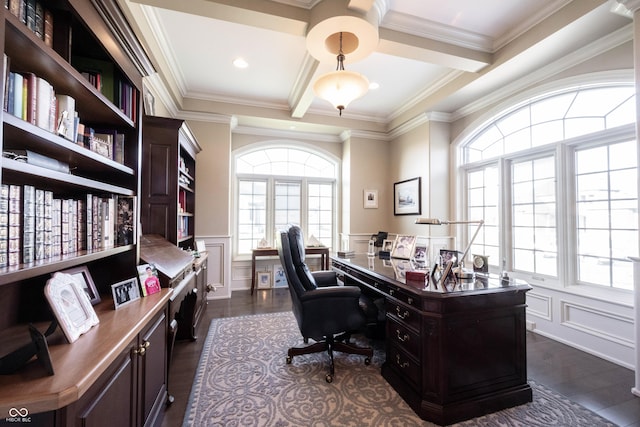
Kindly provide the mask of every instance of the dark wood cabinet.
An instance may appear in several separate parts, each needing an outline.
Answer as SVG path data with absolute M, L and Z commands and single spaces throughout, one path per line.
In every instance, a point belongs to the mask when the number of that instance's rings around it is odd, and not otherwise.
M 157 234 L 184 249 L 195 249 L 195 187 L 196 155 L 201 149 L 185 121 L 177 119 L 145 116 L 143 122 L 141 217 L 143 234 Z

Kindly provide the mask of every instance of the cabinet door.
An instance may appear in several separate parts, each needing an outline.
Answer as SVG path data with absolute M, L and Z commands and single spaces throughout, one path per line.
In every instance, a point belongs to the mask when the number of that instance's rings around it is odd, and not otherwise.
M 139 352 L 139 371 L 140 409 L 141 420 L 140 425 L 153 425 L 166 402 L 167 394 L 167 316 L 163 310 L 146 330 L 140 334 L 140 348 L 145 348 L 144 352 Z
M 72 425 L 86 427 L 135 426 L 135 407 L 136 403 L 135 378 L 135 356 L 131 351 L 138 341 L 134 341 L 113 365 L 115 368 L 110 375 L 105 376 L 104 381 L 99 381 L 92 387 L 99 391 L 86 400 L 83 398 L 78 405 L 83 408 Z

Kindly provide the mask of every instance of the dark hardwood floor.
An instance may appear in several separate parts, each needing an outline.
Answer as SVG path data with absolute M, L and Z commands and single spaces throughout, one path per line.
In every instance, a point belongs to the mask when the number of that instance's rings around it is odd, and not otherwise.
M 550 388 L 590 409 L 620 426 L 640 427 L 640 397 L 635 397 L 630 390 L 634 383 L 634 372 L 630 370 L 542 336 L 531 332 L 527 332 L 528 377 Z M 162 427 L 181 427 L 195 372 L 211 319 L 291 310 L 291 304 L 288 289 L 284 289 L 258 290 L 252 297 L 249 291 L 234 291 L 231 299 L 209 301 L 206 311 L 198 326 L 198 339 L 194 341 L 176 342 L 170 376 L 169 391 L 176 399 L 165 411 Z

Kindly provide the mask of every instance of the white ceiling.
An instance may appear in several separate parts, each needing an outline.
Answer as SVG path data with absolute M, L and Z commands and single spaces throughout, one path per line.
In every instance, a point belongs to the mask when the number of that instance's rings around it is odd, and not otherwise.
M 513 92 L 533 80 L 540 80 L 578 63 L 599 50 L 612 48 L 605 37 L 618 29 L 631 26 L 630 19 L 611 13 L 611 0 L 325 0 L 352 3 L 378 8 L 380 15 L 378 48 L 369 56 L 357 62 L 345 61 L 345 69 L 360 72 L 381 86 L 352 103 L 345 109 L 342 119 L 375 123 L 388 131 L 420 113 L 435 113 L 455 118 L 468 114 L 482 100 L 494 100 L 508 82 Z M 259 116 L 286 122 L 340 125 L 337 112 L 329 103 L 313 96 L 311 85 L 320 74 L 335 70 L 336 62 L 318 63 L 307 51 L 305 38 L 310 12 L 319 0 L 137 0 L 118 0 L 150 56 L 158 72 L 154 89 L 167 88 L 165 93 L 157 94 L 177 116 L 191 112 L 233 115 L 248 123 Z M 236 57 L 244 57 L 250 66 L 241 70 L 231 65 Z

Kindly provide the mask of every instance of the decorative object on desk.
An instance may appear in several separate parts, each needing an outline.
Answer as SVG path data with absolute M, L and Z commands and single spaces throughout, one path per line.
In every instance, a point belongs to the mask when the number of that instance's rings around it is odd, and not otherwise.
M 473 257 L 473 268 L 474 272 L 488 273 L 488 256 L 484 255 L 480 255 L 474 254 Z
M 196 250 L 201 254 L 204 252 L 206 252 L 206 245 L 204 240 L 197 240 L 196 243 Z
M 454 261 L 450 260 L 443 264 L 443 268 L 442 273 L 439 284 L 443 290 L 451 289 L 447 285 L 452 283 L 455 287 L 456 280 L 456 276 L 453 271 Z
M 143 264 L 137 266 L 138 275 L 140 288 L 142 296 L 146 296 L 154 294 L 161 290 L 161 285 L 158 276 L 157 270 L 154 264 Z
M 453 267 L 457 267 L 460 260 L 460 254 L 462 253 L 456 250 L 446 249 L 440 249 L 440 255 L 441 265 L 444 267 L 449 261 L 453 261 Z
M 313 234 L 309 236 L 307 243 L 307 247 L 324 247 L 324 243 L 323 245 Z
M 94 326 L 98 324 L 99 320 L 93 307 L 83 288 L 82 279 L 76 275 L 66 274 L 68 273 L 57 272 L 48 280 L 45 286 L 44 292 L 53 312 L 61 327 L 67 340 L 71 343 L 75 342 L 81 335 L 87 332 Z
M 392 251 L 395 240 L 391 239 L 384 239 L 382 246 L 382 251 L 385 251 L 390 253 Z
M 394 215 L 421 215 L 421 177 L 416 178 L 410 179 L 394 183 Z
M 326 420 L 334 420 L 339 412 L 339 425 L 362 426 L 435 426 L 421 419 L 382 376 L 371 371 L 379 371 L 386 359 L 384 339 L 373 341 L 374 353 L 369 366 L 364 365 L 360 357 L 336 352 L 336 367 L 341 373 L 340 378 L 329 384 L 324 381 L 323 374 L 326 368 L 325 355 L 318 353 L 305 355 L 305 360 L 286 365 L 282 361 L 282 349 L 302 343 L 293 313 L 285 312 L 213 319 L 207 332 L 184 414 L 182 426 L 237 425 L 243 420 L 250 425 L 268 425 L 300 426 L 329 424 Z M 484 426 L 527 426 L 531 427 L 566 426 L 614 427 L 615 424 L 533 380 L 529 380 L 533 393 L 533 401 L 455 424 L 459 427 Z M 322 396 L 312 412 L 303 409 L 309 402 L 309 395 Z M 370 343 L 364 336 L 354 335 L 351 340 L 360 344 Z M 237 350 L 243 348 L 243 360 L 237 360 Z M 259 375 L 245 375 L 248 371 Z M 242 369 L 229 369 L 230 365 Z
M 77 278 L 80 283 L 82 284 L 82 288 L 93 306 L 97 304 L 102 300 L 97 290 L 93 280 L 87 267 L 88 266 L 79 266 L 61 271 L 61 273 L 69 274 Z
M 140 291 L 137 278 L 131 278 L 111 285 L 115 308 L 118 309 L 137 300 L 141 299 Z
M 284 288 L 288 287 L 288 283 L 285 274 L 284 270 L 281 264 L 275 264 L 273 267 L 273 288 Z
M 410 259 L 413 253 L 415 242 L 415 236 L 407 235 L 397 235 L 391 252 L 391 257 L 394 258 Z
M 428 277 L 428 272 L 423 270 L 424 271 L 416 271 L 410 270 L 406 272 L 406 284 L 412 286 L 422 289 L 426 287 L 427 285 L 426 281 Z
M 271 248 L 271 246 L 265 238 L 262 238 L 262 239 L 258 241 L 257 248 L 260 249 Z
M 337 256 L 341 258 L 350 258 L 355 257 L 355 251 L 349 250 L 345 250 L 347 251 L 339 251 L 337 252 Z
M 367 255 L 370 256 L 375 256 L 375 241 L 372 239 L 370 239 L 368 243 Z
M 7 354 L 0 358 L 0 375 L 10 375 L 18 371 L 23 367 L 35 356 L 49 376 L 54 375 L 54 371 L 50 355 L 46 338 L 54 332 L 58 324 L 56 320 L 54 319 L 44 334 L 39 331 L 32 323 L 28 325 L 31 341 L 19 348 Z
M 478 224 L 473 235 L 469 241 L 461 257 L 459 258 L 460 264 L 459 268 L 456 270 L 456 274 L 460 279 L 471 280 L 473 279 L 473 272 L 465 271 L 463 267 L 463 263 L 473 243 L 484 223 L 484 220 L 474 220 L 452 221 L 444 221 L 434 218 L 417 218 L 415 222 L 416 224 L 433 225 L 465 224 Z
M 426 267 L 426 264 L 429 259 L 429 246 L 427 237 L 418 236 L 417 235 L 412 256 L 412 259 L 419 268 Z
M 438 289 L 438 286 L 440 282 L 442 275 L 442 271 L 441 267 L 439 263 L 435 263 L 431 271 L 431 282 L 434 287 L 434 289 Z
M 378 207 L 378 190 L 364 190 L 364 206 L 362 206 L 366 209 L 377 209 Z
M 270 289 L 272 286 L 271 272 L 267 271 L 258 271 L 260 272 L 256 272 L 256 276 L 257 286 L 258 289 Z

